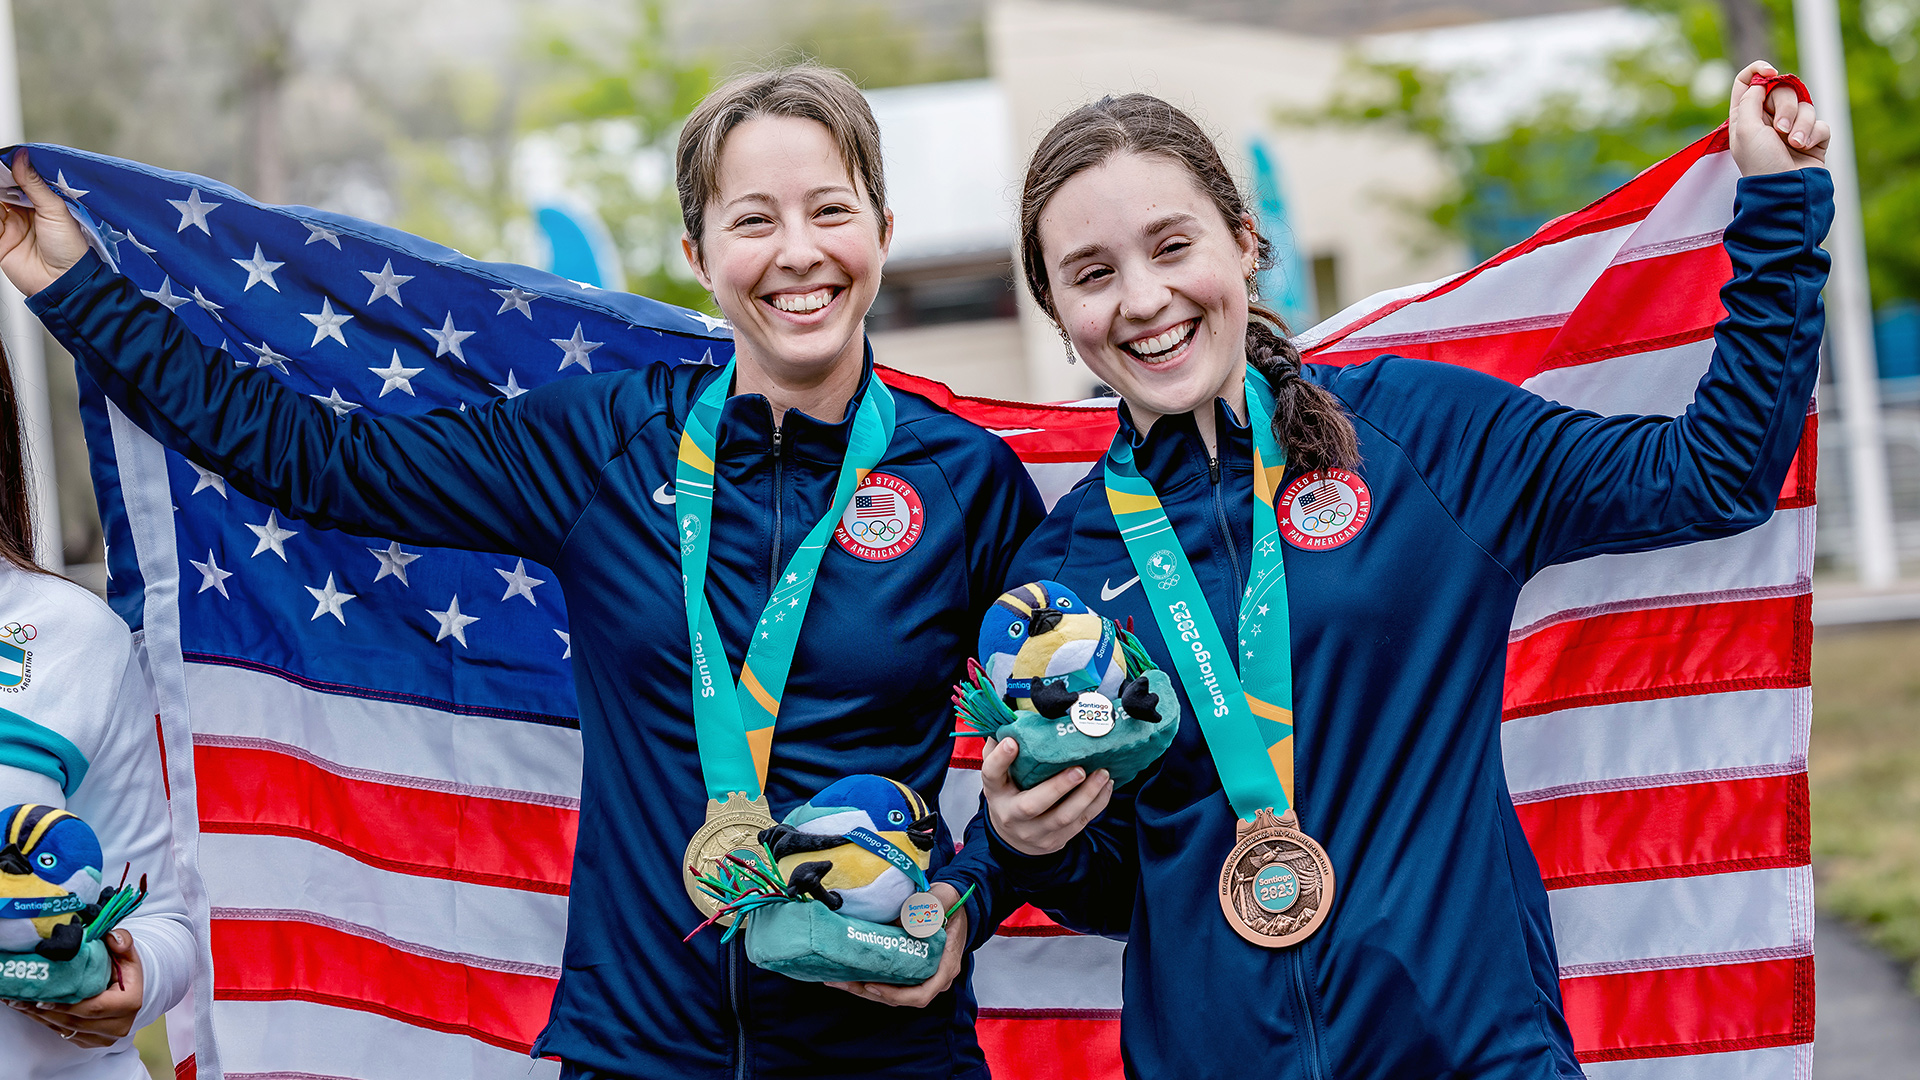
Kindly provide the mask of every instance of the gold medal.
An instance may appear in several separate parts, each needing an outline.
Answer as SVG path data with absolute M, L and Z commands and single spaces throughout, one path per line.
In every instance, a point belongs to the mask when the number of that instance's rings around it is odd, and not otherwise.
M 1241 937 L 1256 945 L 1275 948 L 1290 946 L 1310 937 L 1324 922 L 1333 897 L 1334 871 L 1324 848 L 1298 828 L 1297 816 L 1291 809 L 1276 819 L 1270 808 L 1262 808 L 1252 823 L 1237 821 L 1238 840 L 1224 862 L 1219 884 L 1221 906 L 1229 923 Z
M 699 876 L 713 874 L 720 860 L 730 853 L 737 851 L 763 865 L 766 861 L 759 838 L 760 832 L 774 825 L 765 796 L 750 800 L 741 792 L 732 792 L 724 803 L 709 799 L 705 823 L 692 835 L 683 860 L 683 879 L 690 899 L 705 917 L 712 918 L 723 903 L 706 892 L 697 880 Z M 731 925 L 730 915 L 718 920 L 721 926 Z

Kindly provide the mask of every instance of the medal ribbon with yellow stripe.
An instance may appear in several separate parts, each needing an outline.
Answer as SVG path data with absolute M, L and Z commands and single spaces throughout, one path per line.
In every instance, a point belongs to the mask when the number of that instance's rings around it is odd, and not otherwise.
M 1274 501 L 1286 464 L 1270 429 L 1275 403 L 1265 377 L 1250 366 L 1246 377 L 1249 420 L 1253 435 L 1255 498 L 1252 575 L 1239 607 L 1238 650 L 1228 647 L 1157 493 L 1138 471 L 1125 431 L 1116 434 L 1104 464 L 1108 502 L 1189 700 L 1199 720 L 1231 807 L 1242 820 L 1252 821 L 1259 810 L 1270 808 L 1277 817 L 1290 810 L 1294 801 L 1292 674 L 1284 560 Z
M 675 513 L 679 534 L 691 656 L 694 725 L 703 778 L 710 800 L 722 801 L 737 791 L 751 800 L 762 796 L 780 703 L 824 552 L 835 528 L 862 482 L 883 457 L 895 427 L 895 402 L 889 390 L 877 377 L 870 377 L 855 416 L 830 509 L 808 533 L 777 580 L 757 624 L 736 683 L 705 593 L 714 491 L 714 459 L 721 410 L 735 379 L 733 362 L 696 399 L 681 437 L 675 476 Z

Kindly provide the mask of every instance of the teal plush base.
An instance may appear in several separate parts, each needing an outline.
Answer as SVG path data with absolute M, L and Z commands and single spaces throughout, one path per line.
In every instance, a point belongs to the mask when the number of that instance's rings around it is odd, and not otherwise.
M 1014 737 L 1021 749 L 1011 771 L 1012 780 L 1023 789 L 1029 789 L 1075 764 L 1084 767 L 1088 773 L 1107 768 L 1116 786 L 1125 785 L 1159 758 L 1171 744 L 1180 726 L 1179 701 L 1169 677 L 1163 671 L 1151 670 L 1144 674 L 1153 693 L 1158 695 L 1160 709 L 1174 714 L 1156 724 L 1137 720 L 1116 706 L 1116 722 L 1113 730 L 1098 738 L 1083 734 L 1064 719 L 1055 722 L 1030 711 L 1019 711 L 1017 720 L 1000 728 L 997 738 Z
M 77 1002 L 94 996 L 105 990 L 111 980 L 112 963 L 105 944 L 96 940 L 85 944 L 73 959 L 63 962 L 51 962 L 33 953 L 0 953 L 0 998 L 25 1001 L 67 1003 Z
M 927 939 L 915 939 L 900 928 L 844 917 L 818 902 L 804 901 L 764 907 L 752 913 L 744 933 L 748 958 L 758 966 L 799 981 L 816 982 L 858 981 L 908 985 L 922 983 L 937 971 L 947 936 L 943 929 Z

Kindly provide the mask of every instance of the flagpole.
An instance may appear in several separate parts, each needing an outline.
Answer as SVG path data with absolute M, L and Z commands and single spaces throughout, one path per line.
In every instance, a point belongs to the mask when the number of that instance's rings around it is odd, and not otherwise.
M 24 298 L 10 283 L 0 282 L 0 330 L 9 353 L 22 426 L 23 446 L 30 474 L 29 487 L 35 514 L 34 558 L 43 566 L 60 573 L 65 571 L 49 397 L 41 326 L 25 306 Z M 25 141 L 11 0 L 0 0 L 0 147 Z
M 1829 303 L 1829 354 L 1834 362 L 1847 438 L 1852 520 L 1858 569 L 1862 583 L 1873 588 L 1890 586 L 1899 575 L 1882 427 L 1862 215 L 1839 17 L 1833 0 L 1794 0 L 1794 13 L 1800 61 L 1820 115 L 1833 129 L 1826 162 L 1835 186 L 1835 221 L 1825 245 L 1834 260 L 1826 292 Z

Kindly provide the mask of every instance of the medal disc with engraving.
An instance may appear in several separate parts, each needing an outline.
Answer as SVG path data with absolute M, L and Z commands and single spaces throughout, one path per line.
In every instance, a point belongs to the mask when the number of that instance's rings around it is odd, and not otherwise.
M 1279 948 L 1296 944 L 1313 934 L 1324 921 L 1333 898 L 1334 871 L 1324 848 L 1297 828 L 1297 819 L 1291 811 L 1276 819 L 1269 808 L 1257 811 L 1254 823 L 1238 822 L 1238 841 L 1224 862 L 1219 885 L 1221 905 L 1229 924 L 1245 939 L 1259 946 Z
M 1109 699 L 1095 691 L 1082 692 L 1069 710 L 1069 718 L 1072 726 L 1084 735 L 1096 738 L 1106 735 L 1113 730 L 1115 724 L 1114 705 Z
M 758 834 L 774 825 L 765 797 L 749 800 L 742 792 L 728 794 L 725 803 L 709 799 L 705 823 L 692 835 L 683 860 L 683 879 L 690 899 L 705 917 L 713 917 L 723 904 L 704 890 L 697 879 L 702 875 L 712 875 L 721 859 L 736 851 L 777 874 L 776 868 L 767 867 Z M 731 925 L 732 915 L 718 920 L 721 926 Z
M 918 939 L 930 938 L 945 925 L 946 912 L 938 897 L 930 892 L 923 891 L 912 894 L 902 905 L 900 923 L 907 934 Z

